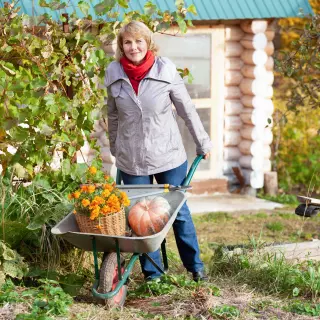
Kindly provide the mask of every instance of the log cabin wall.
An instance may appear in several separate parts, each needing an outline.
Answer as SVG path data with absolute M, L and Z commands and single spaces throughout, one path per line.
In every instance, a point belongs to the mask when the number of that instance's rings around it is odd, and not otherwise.
M 272 55 L 274 51 L 273 40 L 275 33 L 272 24 L 265 20 L 246 20 L 235 26 L 226 26 L 226 38 L 225 49 L 226 61 L 225 86 L 226 90 L 225 101 L 224 157 L 224 173 L 228 178 L 229 184 L 233 184 L 238 182 L 231 167 L 240 167 L 245 180 L 246 184 L 255 189 L 263 187 L 264 181 L 264 173 L 271 171 L 271 145 L 273 137 L 269 121 L 273 112 L 273 104 L 271 99 L 273 94 L 273 60 Z

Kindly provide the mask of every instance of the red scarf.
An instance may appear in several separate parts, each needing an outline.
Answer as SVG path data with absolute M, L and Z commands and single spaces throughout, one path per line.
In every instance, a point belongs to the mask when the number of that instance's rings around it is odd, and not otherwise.
M 151 68 L 154 63 L 155 59 L 154 54 L 149 50 L 148 50 L 144 59 L 142 63 L 138 65 L 134 65 L 125 55 L 120 59 L 120 62 L 131 83 L 134 90 L 137 95 L 138 93 L 138 89 L 140 81 L 143 79 Z

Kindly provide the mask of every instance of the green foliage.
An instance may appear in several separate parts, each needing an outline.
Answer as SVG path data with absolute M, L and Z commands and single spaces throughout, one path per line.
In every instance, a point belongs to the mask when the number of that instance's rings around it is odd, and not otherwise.
M 288 111 L 285 102 L 286 90 L 290 96 L 291 90 L 285 88 L 290 85 L 286 79 L 275 91 L 275 106 L 277 110 L 274 115 L 274 126 L 273 131 L 274 135 L 273 150 L 274 157 L 273 162 L 273 169 L 278 172 L 279 184 L 282 189 L 287 193 L 296 193 L 298 190 L 301 195 L 307 195 L 320 192 L 320 165 L 319 161 L 320 155 L 320 151 L 319 147 L 320 139 L 318 132 L 320 125 L 320 109 L 311 109 L 307 107 L 297 107 L 297 115 L 292 111 Z M 280 195 L 280 199 L 273 199 L 277 202 L 283 197 L 284 203 L 290 204 L 290 200 L 288 195 Z
M 1 238 L 6 240 L 12 249 L 16 249 L 21 254 L 31 263 L 37 263 L 43 267 L 51 269 L 59 265 L 60 259 L 60 251 L 71 248 L 60 239 L 51 234 L 51 228 L 72 210 L 72 206 L 64 194 L 52 188 L 46 180 L 39 179 L 35 179 L 32 184 L 25 186 L 21 184 L 13 185 L 9 179 L 1 179 L 0 184 L 0 191 L 3 196 L 3 208 L 0 209 L 3 216 L 3 221 L 0 233 Z
M 299 38 L 292 41 L 289 50 L 280 52 L 277 58 L 276 63 L 277 71 L 283 75 L 293 80 L 291 83 L 291 89 L 287 105 L 288 110 L 298 111 L 297 106 L 305 106 L 319 109 L 320 105 L 320 76 L 319 78 L 320 62 L 319 40 L 320 32 L 320 15 L 318 14 L 311 17 L 299 34 Z
M 187 29 L 185 17 L 188 12 L 195 14 L 195 6 L 184 8 L 184 1 L 176 1 L 176 12 L 162 12 L 150 1 L 146 2 L 143 13 L 127 11 L 120 17 L 119 8 L 128 9 L 128 0 L 108 0 L 97 4 L 94 9 L 100 18 L 94 22 L 89 15 L 90 3 L 81 0 L 78 5 L 85 17 L 79 20 L 75 12 L 69 17 L 69 33 L 64 31 L 60 23 L 53 20 L 49 13 L 37 18 L 43 28 L 36 34 L 34 29 L 25 27 L 25 23 L 32 24 L 32 17 L 18 15 L 19 8 L 12 2 L 5 8 L 0 8 L 0 145 L 2 152 L 0 156 L 0 160 L 5 173 L 16 166 L 15 174 L 21 178 L 34 178 L 36 171 L 46 174 L 51 171 L 51 163 L 56 152 L 62 152 L 63 158 L 61 176 L 76 175 L 77 168 L 73 168 L 74 159 L 77 151 L 83 146 L 86 137 L 92 148 L 98 149 L 90 135 L 93 128 L 93 121 L 104 113 L 106 90 L 101 86 L 107 65 L 114 59 L 101 49 L 112 42 L 121 26 L 131 20 L 141 20 L 154 32 L 167 30 L 172 24 L 178 24 L 181 32 L 185 33 Z M 63 9 L 67 4 L 59 0 L 48 2 L 42 0 L 40 5 L 54 11 Z M 12 146 L 16 152 L 8 152 L 8 146 Z M 51 174 L 55 181 L 59 182 L 59 176 Z M 110 18 L 109 22 L 105 22 L 105 14 Z M 96 33 L 89 31 L 98 26 Z M 119 16 L 122 21 L 115 21 Z
M 279 232 L 283 230 L 284 228 L 284 224 L 279 221 L 275 221 L 277 222 L 271 222 L 266 224 L 267 229 L 268 229 L 274 232 Z
M 62 289 L 57 282 L 50 280 L 41 280 L 41 284 L 39 287 L 16 291 L 16 288 L 12 282 L 8 281 L 1 287 L 0 302 L 3 304 L 7 303 L 28 302 L 29 306 L 29 313 L 25 314 L 18 314 L 16 319 L 25 320 L 46 320 L 52 319 L 52 316 L 56 316 L 67 315 L 69 306 L 74 302 L 70 295 L 66 294 Z
M 195 222 L 199 221 L 204 222 L 222 222 L 232 220 L 233 218 L 229 213 L 223 212 L 211 212 L 209 213 L 204 215 L 198 216 L 196 216 L 193 218 Z
M 238 283 L 242 284 L 246 284 L 255 289 L 269 294 L 278 293 L 293 296 L 301 296 L 310 297 L 314 300 L 318 299 L 320 287 L 320 266 L 319 262 L 308 261 L 305 263 L 295 264 L 286 260 L 282 255 L 273 253 L 268 253 L 262 250 L 249 250 L 245 248 L 238 252 L 230 252 L 221 246 L 220 248 L 216 249 L 213 257 L 210 263 L 210 272 L 212 276 L 217 276 L 222 275 L 232 279 Z
M 296 301 L 291 303 L 290 303 L 288 307 L 286 308 L 285 309 L 293 313 L 299 314 L 302 315 L 316 316 L 320 316 L 320 304 L 315 304 L 308 302 Z
M 240 312 L 238 308 L 234 306 L 227 305 L 223 305 L 221 306 L 217 306 L 209 310 L 209 312 L 214 318 L 215 319 L 232 319 L 236 318 L 240 316 Z
M 193 281 L 189 279 L 184 275 L 164 275 L 160 279 L 156 279 L 151 281 L 145 282 L 139 286 L 133 291 L 129 293 L 129 296 L 135 297 L 137 298 L 155 296 L 167 294 L 171 293 L 175 291 L 179 288 L 183 288 L 191 290 L 194 290 L 200 286 L 200 284 Z
M 13 250 L 7 245 L 2 241 L 0 239 L 0 287 L 5 281 L 6 277 L 8 277 L 20 279 L 28 272 L 28 267 L 26 263 L 24 262 L 22 257 L 14 250 Z
M 320 23 L 319 0 L 312 0 L 311 4 L 316 15 L 299 20 L 295 19 L 286 19 L 280 21 L 282 41 L 284 45 L 283 50 L 277 53 L 275 62 L 277 73 L 285 78 L 277 81 L 278 85 L 275 92 L 275 105 L 277 110 L 274 116 L 275 123 L 274 130 L 274 170 L 278 171 L 280 185 L 285 191 L 300 190 L 305 194 L 315 193 L 320 193 L 319 159 L 320 155 L 319 146 L 320 141 L 319 132 L 320 124 L 319 120 L 320 104 L 320 79 L 319 75 L 320 65 L 320 53 L 319 49 Z
M 281 193 L 275 196 L 268 195 L 263 193 L 259 193 L 258 196 L 260 198 L 275 202 L 277 202 L 283 204 L 294 205 L 298 205 L 299 203 L 296 196 L 291 194 Z

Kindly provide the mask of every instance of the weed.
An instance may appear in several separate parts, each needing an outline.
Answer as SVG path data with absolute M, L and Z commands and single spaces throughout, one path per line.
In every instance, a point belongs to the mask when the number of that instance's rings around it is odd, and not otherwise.
M 233 217 L 229 214 L 225 212 L 213 212 L 203 215 L 198 215 L 194 217 L 193 216 L 193 220 L 196 222 L 194 223 L 201 222 L 223 222 L 228 221 L 233 219 Z
M 200 284 L 193 281 L 189 279 L 184 275 L 163 275 L 160 281 L 150 281 L 142 283 L 142 284 L 129 293 L 129 296 L 138 298 L 163 295 L 171 293 L 178 288 L 193 289 L 193 290 L 200 286 Z
M 294 264 L 285 260 L 283 255 L 268 253 L 262 250 L 250 250 L 243 248 L 239 254 L 231 254 L 226 248 L 221 247 L 216 249 L 213 257 L 210 263 L 210 274 L 213 276 L 225 276 L 229 278 L 233 278 L 236 282 L 248 285 L 258 290 L 269 294 L 276 293 L 280 293 L 295 296 L 311 296 L 314 300 L 318 297 L 320 290 L 320 264 L 317 262 L 311 262 L 300 264 Z
M 240 312 L 238 308 L 234 306 L 226 305 L 221 305 L 223 306 L 218 306 L 209 310 L 209 313 L 216 319 L 224 319 L 228 320 L 229 319 L 233 319 L 240 316 Z
M 274 232 L 279 232 L 283 230 L 284 228 L 284 224 L 279 221 L 274 221 L 276 222 L 271 222 L 266 224 L 267 229 L 268 229 Z
M 5 281 L 6 276 L 11 276 L 9 277 L 21 279 L 28 271 L 28 265 L 24 262 L 22 257 L 15 251 L 9 248 L 4 242 L 0 240 L 0 287 Z
M 284 309 L 290 312 L 302 315 L 316 316 L 320 316 L 320 304 L 313 304 L 309 302 L 305 302 L 297 301 L 294 302 L 289 304 L 289 306 Z
M 268 215 L 267 214 L 263 212 L 260 212 L 256 214 L 252 217 L 254 217 L 264 219 L 268 217 Z
M 276 196 L 267 195 L 262 192 L 260 193 L 258 193 L 258 197 L 264 199 L 271 201 L 289 205 L 298 205 L 299 203 L 295 195 L 287 194 L 284 193 L 276 195 Z
M 8 303 L 26 302 L 30 305 L 30 309 L 28 314 L 18 314 L 16 318 L 18 320 L 42 320 L 53 319 L 49 316 L 56 316 L 68 314 L 68 308 L 72 303 L 73 301 L 70 295 L 66 294 L 58 284 L 57 282 L 50 280 L 41 280 L 41 285 L 37 288 L 25 289 L 18 291 L 11 281 L 7 281 L 5 285 L 3 285 L 0 291 L 0 302 L 3 303 L 10 302 Z

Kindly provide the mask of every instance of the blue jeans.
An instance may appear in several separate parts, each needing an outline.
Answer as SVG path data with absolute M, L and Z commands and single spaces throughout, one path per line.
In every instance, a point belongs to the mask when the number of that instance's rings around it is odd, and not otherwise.
M 189 272 L 197 272 L 203 270 L 203 264 L 199 257 L 200 252 L 196 233 L 189 209 L 185 202 L 178 213 L 173 225 L 173 229 L 179 253 L 184 266 Z M 153 176 L 154 176 L 158 184 L 162 184 L 181 185 L 186 175 L 188 166 L 187 161 L 178 167 L 158 174 L 145 176 L 139 176 L 131 175 L 121 171 L 121 176 L 124 184 L 153 184 Z M 145 278 L 150 279 L 156 278 L 161 276 L 161 274 L 151 263 L 145 256 L 140 256 L 140 262 Z M 162 266 L 160 250 L 158 250 L 152 253 L 149 253 L 150 257 L 160 266 Z

